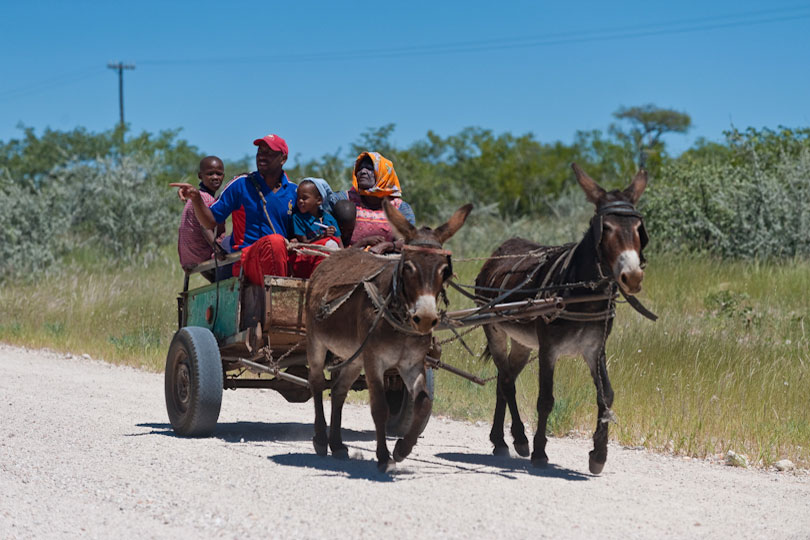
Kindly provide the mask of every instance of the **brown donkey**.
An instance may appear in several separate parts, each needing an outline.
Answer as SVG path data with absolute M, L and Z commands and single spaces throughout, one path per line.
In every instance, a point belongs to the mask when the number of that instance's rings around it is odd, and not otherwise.
M 509 455 L 504 436 L 505 409 L 508 405 L 512 420 L 511 430 L 516 452 L 522 456 L 529 456 L 529 445 L 517 407 L 514 382 L 527 363 L 532 349 L 538 350 L 539 368 L 538 424 L 531 461 L 536 465 L 544 465 L 549 461 L 545 449 L 547 420 L 554 404 L 553 378 L 556 361 L 560 355 L 583 355 L 589 368 L 597 390 L 598 419 L 594 438 L 594 449 L 590 452 L 589 469 L 594 475 L 601 472 L 607 457 L 608 423 L 613 417 L 611 408 L 614 396 L 607 373 L 604 345 L 612 328 L 614 312 L 613 296 L 617 287 L 640 312 L 646 311 L 632 296 L 641 291 L 644 263 L 642 251 L 648 240 L 640 214 L 634 209 L 647 184 L 647 172 L 641 169 L 626 190 L 607 192 L 577 166 L 572 164 L 577 180 L 596 210 L 589 229 L 579 243 L 560 246 L 544 246 L 519 238 L 510 239 L 500 246 L 483 266 L 476 280 L 476 294 L 485 299 L 479 301 L 484 304 L 494 298 L 499 302 L 522 300 L 545 295 L 559 295 L 568 299 L 568 308 L 554 320 L 541 318 L 492 324 L 484 327 L 488 349 L 498 369 L 496 405 L 490 438 L 496 455 Z M 600 293 L 602 299 L 576 303 L 570 300 Z M 507 341 L 512 344 L 507 354 Z
M 309 379 L 315 406 L 315 433 L 313 441 L 316 452 L 325 456 L 328 446 L 334 456 L 346 458 L 349 453 L 341 438 L 341 412 L 348 391 L 364 369 L 376 432 L 378 468 L 384 472 L 393 466 L 386 442 L 385 426 L 389 411 L 384 392 L 384 373 L 392 368 L 397 370 L 415 401 L 413 421 L 405 436 L 396 443 L 392 457 L 398 462 L 408 456 L 416 442 L 422 423 L 430 414 L 432 403 L 426 390 L 424 360 L 432 344 L 431 332 L 438 322 L 437 299 L 446 281 L 452 274 L 450 254 L 441 247 L 464 223 L 472 207 L 469 203 L 456 211 L 449 221 L 434 230 L 424 227 L 416 230 L 393 205 L 384 200 L 383 207 L 390 224 L 405 241 L 400 259 L 383 258 L 354 248 L 336 252 L 323 261 L 312 275 L 307 295 L 306 318 Z M 328 438 L 322 396 L 326 384 L 324 373 L 327 350 L 343 360 L 331 390 L 331 426 Z

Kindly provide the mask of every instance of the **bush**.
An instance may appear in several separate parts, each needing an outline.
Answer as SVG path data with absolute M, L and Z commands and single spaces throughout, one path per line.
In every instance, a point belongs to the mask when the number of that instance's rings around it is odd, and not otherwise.
M 16 181 L 5 174 L 0 184 L 0 225 L 7 239 L 0 244 L 0 279 L 38 273 L 46 269 L 69 250 L 88 246 L 106 253 L 111 258 L 148 262 L 161 247 L 176 240 L 179 201 L 171 188 L 156 186 L 152 178 L 163 165 L 153 158 L 128 156 L 120 159 L 106 158 L 63 165 L 54 168 L 38 185 Z
M 651 237 L 659 248 L 706 251 L 727 257 L 759 258 L 803 256 L 810 255 L 810 210 L 806 202 L 810 197 L 810 145 L 805 134 L 784 130 L 777 135 L 772 132 L 761 133 L 752 130 L 742 134 L 736 131 L 729 134 L 731 153 L 730 159 L 709 159 L 686 155 L 666 168 L 660 181 L 652 183 L 643 201 Z
M 0 228 L 4 235 L 4 240 L 0 244 L 0 280 L 37 273 L 54 263 L 64 251 L 64 233 L 70 221 L 70 215 L 65 210 L 61 190 L 57 187 L 36 191 L 20 186 L 6 177 L 0 184 Z
M 118 160 L 108 158 L 100 159 L 88 165 L 68 166 L 57 173 L 57 181 L 63 182 L 67 189 L 65 204 L 74 210 L 70 226 L 73 241 L 99 247 L 118 258 L 137 259 L 149 259 L 159 248 L 175 240 L 178 220 L 178 201 L 173 190 L 168 187 L 156 186 L 151 179 L 161 168 L 161 163 L 151 157 L 126 156 Z

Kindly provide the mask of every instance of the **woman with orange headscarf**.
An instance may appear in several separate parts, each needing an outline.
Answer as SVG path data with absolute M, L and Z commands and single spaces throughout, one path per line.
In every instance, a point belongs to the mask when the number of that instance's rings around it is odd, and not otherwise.
M 415 217 L 412 209 L 401 197 L 400 184 L 392 162 L 377 152 L 363 152 L 358 157 L 353 168 L 352 189 L 334 194 L 333 201 L 347 199 L 355 204 L 357 210 L 354 230 L 350 239 L 344 237 L 344 244 L 348 241 L 352 246 L 369 247 L 371 251 L 379 253 L 393 250 L 395 238 L 382 209 L 382 201 L 386 198 L 402 213 L 410 223 L 415 224 Z

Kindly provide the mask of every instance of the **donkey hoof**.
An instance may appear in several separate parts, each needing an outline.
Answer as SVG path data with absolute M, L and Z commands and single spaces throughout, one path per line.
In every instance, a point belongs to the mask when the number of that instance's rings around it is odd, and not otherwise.
M 530 453 L 529 443 L 515 443 L 514 446 L 515 450 L 519 456 L 524 457 L 529 457 Z
M 332 457 L 339 459 L 348 459 L 349 457 L 348 447 L 344 446 L 340 446 L 332 449 Z
M 508 447 L 504 445 L 505 446 L 495 446 L 493 450 L 493 455 L 500 457 L 510 457 L 510 453 Z
M 544 452 L 536 452 L 531 456 L 531 462 L 534 467 L 545 467 L 548 465 L 549 461 L 547 454 Z
M 317 440 L 317 438 L 313 438 L 313 445 L 317 455 L 320 456 L 327 456 L 328 445 L 326 443 L 322 443 Z
M 593 457 L 589 457 L 589 469 L 592 474 L 597 475 L 601 473 L 605 465 L 604 461 L 600 463 L 596 461 Z
M 394 470 L 396 466 L 396 462 L 391 460 L 385 461 L 378 461 L 377 466 L 379 473 L 388 473 Z
M 532 458 L 531 459 L 531 465 L 537 468 L 543 468 L 548 466 L 549 461 L 547 457 L 534 457 Z
M 393 459 L 397 462 L 401 462 L 409 455 L 410 451 L 406 451 L 403 449 L 404 445 L 403 439 L 399 439 L 397 442 L 393 451 Z

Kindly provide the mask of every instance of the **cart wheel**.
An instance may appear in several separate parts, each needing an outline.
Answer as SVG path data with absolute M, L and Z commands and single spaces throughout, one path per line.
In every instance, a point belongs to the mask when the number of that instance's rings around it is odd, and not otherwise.
M 182 436 L 201 437 L 210 435 L 214 430 L 220 411 L 223 389 L 223 370 L 218 345 L 213 335 L 208 329 L 200 327 L 186 327 L 179 330 L 174 336 L 170 346 L 165 369 L 165 396 L 168 416 L 175 433 Z
M 386 397 L 389 407 L 389 416 L 386 426 L 386 435 L 403 438 L 411 424 L 415 406 L 414 399 L 403 384 L 399 389 L 386 391 Z M 434 397 L 434 369 L 427 368 L 425 374 L 428 395 L 432 401 Z M 420 434 L 424 431 L 430 417 L 428 416 L 424 420 L 419 429 Z

